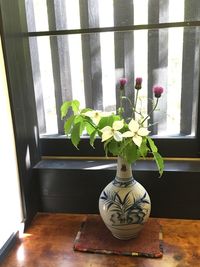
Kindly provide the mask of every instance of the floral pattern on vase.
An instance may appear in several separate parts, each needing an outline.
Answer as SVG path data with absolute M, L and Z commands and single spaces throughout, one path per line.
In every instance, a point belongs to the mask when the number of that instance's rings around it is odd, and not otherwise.
M 100 198 L 100 199 L 105 201 L 104 203 L 108 210 L 110 209 L 111 213 L 110 217 L 110 221 L 111 221 L 113 226 L 130 224 L 142 224 L 146 215 L 148 211 L 143 208 L 144 203 L 145 204 L 150 204 L 149 200 L 147 198 L 147 193 L 145 192 L 142 198 L 134 199 L 134 195 L 133 197 L 134 201 L 132 203 L 129 196 L 133 193 L 130 190 L 125 196 L 123 200 L 121 199 L 119 194 L 116 192 L 117 193 L 112 193 L 104 191 L 103 192 Z

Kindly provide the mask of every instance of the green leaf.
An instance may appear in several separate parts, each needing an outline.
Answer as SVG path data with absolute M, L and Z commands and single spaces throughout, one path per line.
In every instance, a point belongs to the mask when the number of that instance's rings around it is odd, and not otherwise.
M 101 129 L 105 127 L 106 126 L 110 126 L 111 127 L 113 123 L 114 120 L 113 117 L 109 116 L 107 117 L 102 117 L 99 122 L 98 127 L 99 125 L 99 129 Z
M 160 176 L 161 177 L 163 173 L 164 169 L 164 161 L 161 155 L 157 152 L 153 152 L 153 155 L 157 165 Z
M 132 139 L 130 138 L 126 138 L 128 139 L 123 140 L 122 145 L 121 143 L 119 154 L 123 154 L 123 152 L 128 144 L 132 142 Z
M 121 120 L 121 117 L 118 115 L 112 115 L 114 120 L 114 121 L 119 120 Z
M 113 139 L 109 142 L 108 147 L 108 149 L 110 153 L 111 153 L 115 156 L 119 155 L 120 145 L 121 144 Z
M 88 111 L 92 111 L 92 109 L 90 108 L 85 108 L 83 109 L 82 109 L 80 113 L 82 114 L 87 112 Z
M 153 140 L 149 137 L 147 137 L 148 142 L 150 146 L 151 151 L 154 153 L 158 152 L 158 150 Z
M 104 145 L 104 150 L 107 158 L 108 154 L 108 150 L 109 152 L 108 145 L 112 139 L 112 136 L 111 138 L 105 141 L 103 145 Z
M 76 124 L 75 123 L 71 132 L 71 140 L 73 144 L 77 149 L 79 147 L 77 147 L 80 141 L 80 130 L 81 124 L 80 122 Z
M 118 114 L 120 114 L 124 113 L 124 108 L 123 107 L 119 107 L 117 111 L 118 111 Z
M 137 146 L 132 142 L 128 143 L 128 144 L 124 150 L 125 159 L 126 159 L 128 163 L 131 163 L 137 160 L 138 159 Z
M 120 117 L 116 115 L 113 115 L 109 116 L 100 118 L 102 119 L 100 120 L 98 125 L 99 129 L 103 129 L 105 126 L 109 126 L 112 127 L 114 121 L 119 120 L 120 120 Z
M 94 147 L 94 143 L 97 133 L 96 129 L 95 131 L 93 131 L 90 135 L 90 144 L 93 148 Z
M 66 135 L 70 135 L 69 134 L 71 131 L 74 121 L 75 116 L 73 115 L 71 115 L 66 121 L 64 125 L 64 130 Z
M 67 115 L 69 107 L 71 106 L 71 102 L 73 101 L 67 101 L 63 103 L 60 110 L 61 110 L 61 119 L 62 119 Z
M 85 128 L 85 121 L 82 119 L 80 122 L 80 126 L 79 135 L 81 136 Z
M 66 101 L 62 104 L 61 109 L 61 118 L 63 119 L 67 114 L 70 107 L 72 108 L 74 114 L 77 114 L 79 112 L 80 102 L 77 100 L 74 100 L 70 101 Z
M 84 119 L 83 118 L 81 115 L 75 115 L 74 124 L 81 123 L 82 123 Z
M 149 145 L 154 157 L 154 159 L 156 163 L 160 176 L 161 177 L 163 173 L 164 167 L 164 161 L 162 157 L 158 152 L 158 149 L 155 144 L 153 140 L 149 137 L 147 137 L 147 138 Z
M 139 152 L 142 157 L 146 157 L 147 153 L 148 153 L 149 149 L 146 143 L 146 140 L 148 139 L 144 138 L 143 139 L 141 146 L 139 148 Z
M 75 114 L 77 114 L 79 112 L 80 102 L 78 100 L 74 100 L 72 101 L 71 102 L 71 106 L 74 113 Z
M 92 121 L 91 123 L 87 120 L 85 118 L 85 124 L 87 133 L 90 135 L 95 131 L 96 131 L 96 130 L 95 126 L 92 125 Z

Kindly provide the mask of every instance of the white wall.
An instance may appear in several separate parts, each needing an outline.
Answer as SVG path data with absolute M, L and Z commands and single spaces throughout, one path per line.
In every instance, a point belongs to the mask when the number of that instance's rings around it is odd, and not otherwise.
M 20 192 L 18 171 L 16 155 L 15 142 L 13 132 L 13 128 L 11 116 L 10 105 L 8 95 L 7 85 L 5 71 L 1 40 L 0 41 L 0 249 L 13 232 L 17 231 L 21 221 L 23 220 L 23 215 L 21 205 L 21 197 Z

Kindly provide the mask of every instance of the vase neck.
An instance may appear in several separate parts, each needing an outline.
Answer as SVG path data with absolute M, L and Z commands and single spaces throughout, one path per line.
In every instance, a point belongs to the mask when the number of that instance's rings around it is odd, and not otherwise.
M 116 177 L 120 179 L 123 179 L 132 178 L 132 169 L 131 164 L 127 163 L 127 161 L 125 161 L 122 157 L 118 157 L 117 162 L 117 170 Z

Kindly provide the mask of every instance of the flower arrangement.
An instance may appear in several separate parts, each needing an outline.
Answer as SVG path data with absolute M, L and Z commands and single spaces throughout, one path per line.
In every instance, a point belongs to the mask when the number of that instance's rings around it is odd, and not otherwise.
M 119 81 L 120 105 L 116 113 L 95 110 L 88 108 L 80 109 L 80 104 L 78 100 L 67 101 L 62 104 L 61 109 L 61 117 L 62 119 L 66 118 L 64 126 L 65 134 L 71 138 L 73 144 L 77 149 L 82 134 L 85 129 L 90 138 L 90 145 L 94 147 L 95 138 L 101 138 L 103 143 L 106 156 L 110 154 L 124 158 L 128 163 L 132 163 L 142 157 L 145 157 L 150 154 L 152 155 L 157 165 L 161 177 L 164 167 L 163 159 L 159 153 L 157 148 L 154 142 L 149 135 L 150 133 L 150 126 L 147 125 L 148 120 L 156 108 L 160 98 L 164 90 L 159 86 L 154 86 L 153 90 L 155 101 L 152 101 L 152 109 L 147 115 L 143 115 L 142 111 L 137 109 L 137 105 L 139 98 L 139 92 L 142 87 L 142 78 L 136 78 L 134 87 L 135 93 L 135 98 L 134 102 L 124 95 L 127 79 L 122 77 Z M 130 118 L 124 118 L 124 111 L 123 102 L 127 100 L 131 107 L 132 115 Z M 72 110 L 72 115 L 67 117 L 70 107 Z

